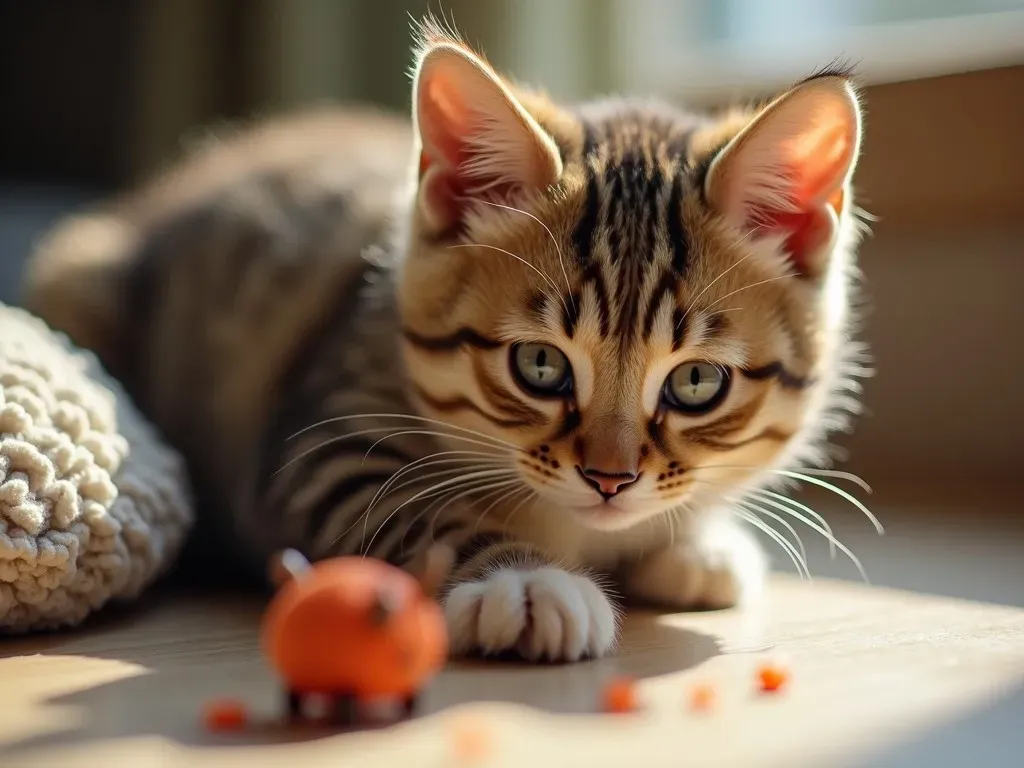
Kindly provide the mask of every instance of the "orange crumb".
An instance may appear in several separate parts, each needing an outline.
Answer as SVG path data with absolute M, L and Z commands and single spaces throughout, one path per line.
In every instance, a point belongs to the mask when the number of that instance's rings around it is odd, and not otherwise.
M 784 687 L 788 680 L 789 676 L 787 670 L 777 663 L 765 663 L 760 666 L 758 670 L 758 676 L 761 692 L 775 692 Z
M 215 732 L 240 730 L 245 726 L 248 720 L 248 711 L 244 704 L 240 701 L 228 699 L 210 701 L 206 706 L 204 712 L 204 722 L 207 730 Z
M 483 723 L 474 719 L 462 717 L 454 724 L 452 733 L 454 751 L 457 758 L 463 760 L 479 760 L 484 758 L 490 750 L 492 741 L 490 732 Z
M 603 692 L 603 700 L 604 710 L 609 713 L 620 714 L 634 712 L 639 708 L 639 704 L 637 692 L 637 683 L 633 678 L 625 677 L 620 677 L 607 682 Z
M 702 712 L 706 712 L 714 709 L 717 699 L 716 692 L 713 686 L 709 684 L 698 684 L 691 690 L 690 705 L 692 710 Z

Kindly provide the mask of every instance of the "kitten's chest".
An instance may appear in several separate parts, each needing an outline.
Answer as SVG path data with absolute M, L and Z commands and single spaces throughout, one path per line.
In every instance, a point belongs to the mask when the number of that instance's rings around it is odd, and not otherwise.
M 624 530 L 602 531 L 588 527 L 564 510 L 553 508 L 552 502 L 538 499 L 507 523 L 499 518 L 499 525 L 506 534 L 535 545 L 570 568 L 592 568 L 610 572 L 622 563 L 635 560 L 644 555 L 678 542 L 687 534 L 680 525 L 671 531 L 662 518 L 647 520 Z

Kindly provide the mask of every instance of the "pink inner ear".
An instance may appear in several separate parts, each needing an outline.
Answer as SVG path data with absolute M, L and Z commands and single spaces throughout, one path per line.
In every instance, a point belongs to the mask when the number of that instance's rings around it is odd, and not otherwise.
M 785 151 L 784 174 L 792 180 L 790 202 L 796 210 L 775 210 L 759 205 L 751 212 L 750 221 L 769 231 L 787 233 L 785 247 L 798 271 L 805 272 L 811 268 L 810 260 L 817 250 L 831 238 L 833 226 L 829 208 L 838 215 L 844 202 L 843 186 L 853 150 L 849 127 L 840 114 L 820 116 L 826 118 L 818 126 L 788 143 Z
M 456 169 L 463 158 L 463 138 L 468 130 L 468 112 L 461 101 L 457 90 L 444 82 L 442 74 L 431 74 L 423 85 L 420 95 L 420 125 L 424 135 L 424 154 L 428 156 L 428 165 L 439 162 L 452 169 Z
M 787 164 L 794 180 L 794 200 L 800 208 L 820 205 L 833 195 L 837 189 L 841 189 L 851 158 L 852 148 L 848 125 L 831 122 L 795 140 L 788 148 Z

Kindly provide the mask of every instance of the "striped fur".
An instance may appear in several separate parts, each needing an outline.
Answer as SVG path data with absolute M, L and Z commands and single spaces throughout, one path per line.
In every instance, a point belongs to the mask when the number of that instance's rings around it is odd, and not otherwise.
M 448 591 L 505 568 L 560 567 L 610 576 L 650 551 L 664 549 L 722 506 L 724 496 L 768 482 L 768 469 L 819 461 L 826 430 L 841 423 L 850 358 L 848 285 L 856 233 L 849 190 L 839 212 L 840 238 L 824 271 L 808 280 L 786 272 L 775 241 L 751 238 L 728 224 L 709 201 L 704 184 L 714 160 L 760 108 L 721 117 L 691 114 L 663 104 L 614 100 L 565 108 L 518 86 L 504 85 L 557 160 L 555 184 L 511 191 L 516 164 L 495 164 L 500 182 L 467 203 L 457 231 L 436 232 L 419 207 L 407 160 L 422 179 L 421 140 L 400 121 L 372 113 L 328 113 L 277 120 L 203 148 L 166 175 L 100 210 L 63 222 L 37 253 L 29 278 L 28 306 L 102 357 L 189 462 L 217 547 L 233 547 L 242 560 L 260 569 L 274 550 L 291 545 L 314 557 L 359 552 L 415 568 L 431 542 L 448 542 L 458 552 Z M 690 417 L 666 407 L 660 392 L 674 367 L 689 360 L 708 361 L 731 370 L 728 397 L 710 414 Z M 536 398 L 524 391 L 510 371 L 510 346 L 524 341 L 552 344 L 567 354 L 577 382 L 572 397 Z M 628 466 L 640 474 L 634 486 L 603 506 L 580 471 Z M 441 44 L 475 56 L 456 38 L 428 25 L 417 60 Z M 502 134 L 506 152 L 531 151 Z M 486 157 L 471 168 L 475 178 L 488 175 Z M 483 59 L 473 59 L 480 71 L 497 78 Z M 682 504 L 697 515 L 680 519 Z

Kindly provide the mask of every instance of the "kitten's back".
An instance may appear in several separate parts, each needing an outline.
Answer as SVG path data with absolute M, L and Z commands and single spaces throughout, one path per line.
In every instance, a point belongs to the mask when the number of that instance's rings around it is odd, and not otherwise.
M 254 125 L 206 134 L 190 151 L 144 185 L 59 221 L 40 243 L 25 272 L 23 295 L 25 306 L 84 347 L 94 350 L 111 368 L 120 369 L 125 351 L 121 333 L 120 289 L 125 275 L 147 239 L 189 212 L 217 205 L 222 194 L 262 178 L 309 193 L 328 191 L 356 200 L 366 222 L 381 222 L 390 214 L 394 189 L 403 183 L 408 165 L 411 134 L 406 120 L 377 110 L 355 107 L 329 108 L 272 118 Z

